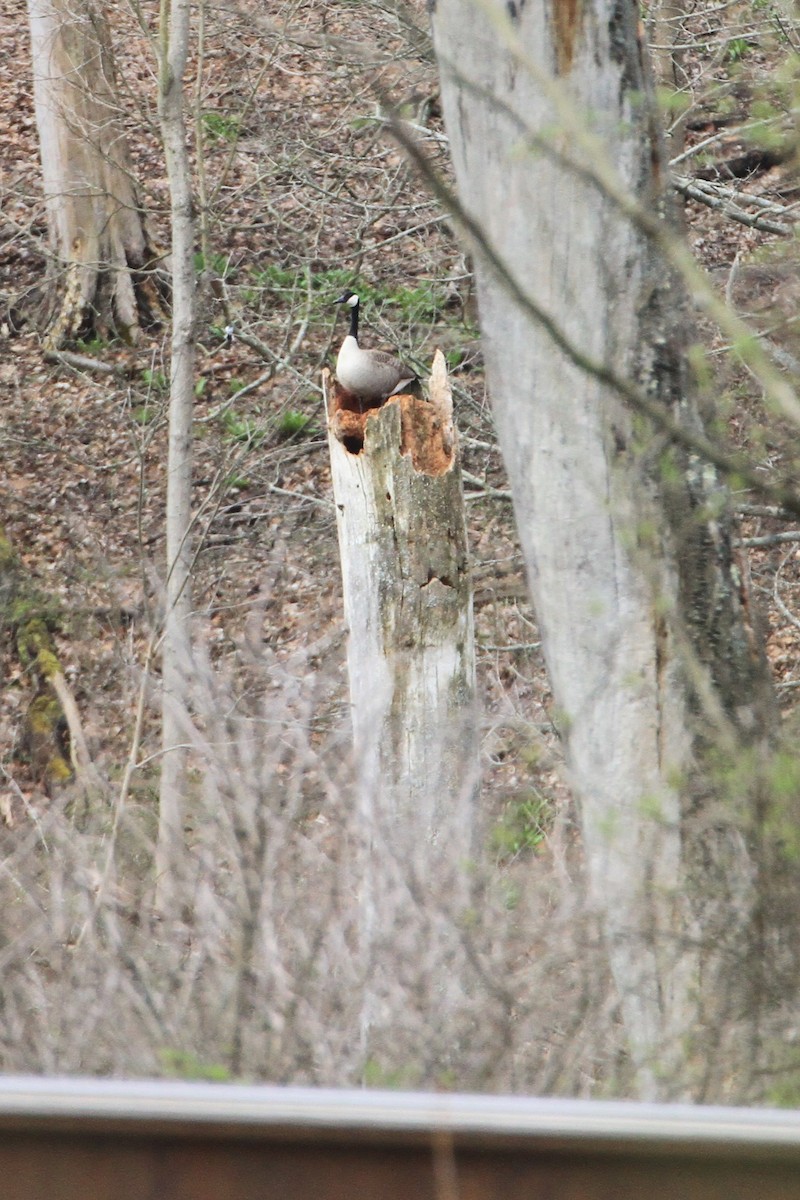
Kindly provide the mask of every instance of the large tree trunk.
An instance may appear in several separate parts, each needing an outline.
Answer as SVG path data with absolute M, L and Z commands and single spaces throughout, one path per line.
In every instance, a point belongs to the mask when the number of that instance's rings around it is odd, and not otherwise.
M 28 0 L 33 66 L 34 95 L 54 274 L 53 299 L 45 341 L 46 348 L 57 348 L 89 325 L 99 334 L 114 333 L 134 341 L 143 315 L 151 319 L 161 311 L 153 274 L 155 261 L 138 200 L 117 97 L 109 30 L 101 8 L 90 0 Z
M 701 769 L 700 746 L 713 738 L 753 740 L 763 729 L 771 698 L 764 665 L 748 627 L 726 531 L 725 492 L 710 469 L 674 449 L 606 383 L 579 367 L 565 346 L 634 380 L 674 418 L 698 428 L 682 367 L 681 290 L 644 235 L 586 174 L 596 164 L 569 124 L 576 110 L 629 191 L 650 209 L 660 203 L 661 150 L 646 102 L 648 87 L 635 4 L 622 0 L 487 6 L 438 0 L 433 17 L 446 120 L 461 199 L 518 285 L 563 334 L 561 348 L 503 284 L 484 251 L 477 254 L 478 294 L 490 389 L 575 796 L 580 806 L 591 898 L 603 914 L 609 951 L 642 1096 L 724 1094 L 730 1078 L 722 1064 L 701 1061 L 731 999 L 729 959 L 746 948 L 753 908 L 752 869 L 740 833 L 706 807 L 714 781 Z

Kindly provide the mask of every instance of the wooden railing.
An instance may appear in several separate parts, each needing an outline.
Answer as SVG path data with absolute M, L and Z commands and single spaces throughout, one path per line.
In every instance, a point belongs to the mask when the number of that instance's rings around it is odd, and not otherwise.
M 0 1199 L 5 1200 L 752 1200 L 792 1200 L 800 1195 L 800 1112 L 451 1095 L 74 1079 L 0 1077 Z

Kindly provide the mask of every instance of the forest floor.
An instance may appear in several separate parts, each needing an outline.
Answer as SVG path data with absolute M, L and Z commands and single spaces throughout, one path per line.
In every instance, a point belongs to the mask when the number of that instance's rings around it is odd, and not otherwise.
M 386 133 L 370 84 L 376 73 L 416 122 L 429 152 L 444 166 L 436 81 L 421 0 L 401 6 L 372 7 L 365 27 L 359 5 L 299 3 L 288 13 L 280 3 L 216 9 L 209 14 L 204 62 L 189 78 L 195 161 L 202 151 L 206 182 L 195 450 L 196 560 L 194 591 L 197 635 L 217 663 L 231 661 L 256 640 L 287 662 L 304 652 L 325 677 L 312 725 L 339 722 L 347 707 L 337 542 L 319 378 L 343 331 L 331 302 L 343 286 L 359 279 L 367 344 L 393 343 L 418 363 L 428 363 L 436 345 L 447 351 L 455 387 L 473 559 L 486 788 L 508 853 L 533 851 L 555 807 L 569 813 L 548 687 L 486 393 L 469 268 L 451 230 Z M 24 0 L 8 0 L 0 17 L 0 419 L 2 524 L 30 578 L 52 603 L 55 642 L 101 776 L 113 784 L 131 752 L 136 703 L 158 619 L 164 564 L 167 345 L 165 330 L 152 330 L 135 350 L 96 338 L 80 350 L 122 371 L 114 376 L 43 361 L 37 313 L 46 284 L 47 250 Z M 785 206 L 792 203 L 794 180 L 786 165 L 756 157 L 744 175 L 725 168 L 744 151 L 738 131 L 777 52 L 745 19 L 734 28 L 697 15 L 693 32 L 705 48 L 685 50 L 682 68 L 694 97 L 687 146 L 716 137 L 707 155 L 689 158 L 679 170 Z M 773 344 L 794 362 L 795 265 L 764 249 L 786 241 L 732 220 L 704 204 L 685 203 L 692 246 L 723 292 L 769 322 Z M 153 56 L 125 5 L 117 5 L 113 24 L 121 95 L 142 192 L 157 237 L 166 243 L 168 195 L 157 131 Z M 16 829 L 49 804 L 23 729 L 32 686 L 9 635 L 0 641 L 0 815 Z M 786 712 L 800 683 L 800 566 L 796 541 L 746 549 L 766 620 L 768 650 Z M 710 329 L 707 342 L 720 364 L 712 387 L 728 399 L 727 424 L 766 475 L 789 464 L 791 452 L 751 380 Z M 151 765 L 158 750 L 158 712 L 148 706 L 137 761 Z M 745 516 L 740 536 L 764 538 L 787 527 L 765 511 Z M 154 797 L 154 766 L 143 765 L 134 783 L 141 797 Z M 221 332 L 232 314 L 238 335 L 227 348 Z M 154 22 L 156 5 L 142 6 Z
M 202 78 L 194 77 L 209 194 L 206 228 L 209 261 L 202 283 L 194 482 L 197 516 L 194 591 L 198 635 L 218 661 L 235 656 L 255 635 L 285 660 L 324 643 L 326 686 L 314 721 L 327 725 L 347 710 L 337 539 L 319 377 L 345 330 L 333 299 L 356 278 L 364 296 L 364 341 L 375 346 L 389 339 L 423 365 L 440 344 L 455 363 L 456 404 L 468 493 L 487 773 L 494 778 L 501 808 L 523 804 L 528 814 L 558 792 L 557 745 L 547 714 L 548 692 L 485 390 L 468 272 L 458 245 L 381 126 L 368 84 L 372 64 L 319 62 L 314 38 L 357 34 L 352 12 L 306 4 L 297 15 L 307 46 L 243 18 L 219 16 L 209 30 Z M 0 148 L 3 185 L 0 254 L 0 440 L 3 456 L 0 501 L 4 529 L 35 586 L 52 601 L 57 652 L 77 700 L 93 758 L 106 779 L 117 779 L 129 753 L 143 666 L 157 623 L 164 567 L 167 348 L 165 330 L 152 331 L 135 350 L 95 340 L 80 350 L 123 370 L 121 378 L 43 361 L 36 315 L 45 288 L 47 253 L 24 0 L 12 0 L 0 17 L 0 114 L 6 131 Z M 124 13 L 117 13 L 114 28 L 122 97 L 145 204 L 157 237 L 167 240 L 168 193 L 158 141 L 151 51 Z M 9 636 L 0 645 L 0 810 L 13 825 L 48 802 L 23 727 L 32 687 Z M 402 23 L 383 15 L 372 28 L 374 58 L 437 128 L 435 75 L 430 61 L 415 56 Z M 140 760 L 158 752 L 158 711 L 148 707 Z M 222 329 L 232 313 L 238 333 L 231 348 L 223 345 Z M 152 795 L 153 770 L 142 769 L 135 786 Z M 525 816 L 519 837 L 534 842 L 540 834 Z M 224 283 L 224 305 L 207 285 L 211 276 Z M 419 5 L 408 18 L 423 21 Z

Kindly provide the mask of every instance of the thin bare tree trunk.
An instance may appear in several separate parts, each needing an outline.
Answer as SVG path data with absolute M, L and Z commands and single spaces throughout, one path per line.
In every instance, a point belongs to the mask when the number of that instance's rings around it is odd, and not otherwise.
M 55 350 L 89 324 L 102 336 L 111 332 L 135 341 L 141 319 L 161 315 L 159 292 L 152 270 L 155 264 L 133 178 L 132 167 L 119 108 L 109 30 L 102 8 L 90 0 L 28 0 L 35 105 L 51 246 L 54 306 L 50 314 L 44 347 Z
M 678 419 L 699 429 L 683 366 L 682 292 L 643 234 L 590 178 L 593 146 L 600 146 L 633 195 L 651 210 L 660 202 L 662 152 L 646 102 L 648 84 L 635 6 L 600 0 L 583 3 L 481 3 L 437 0 L 433 19 L 445 114 L 462 202 L 511 276 L 563 335 L 561 347 L 505 287 L 485 250 L 477 249 L 478 294 L 489 383 L 573 788 L 579 802 L 592 902 L 603 912 L 608 948 L 642 1096 L 699 1096 L 710 1086 L 723 1094 L 728 1072 L 720 1061 L 714 1083 L 703 1056 L 710 1028 L 722 1021 L 737 944 L 743 951 L 753 910 L 752 868 L 741 834 L 728 822 L 703 819 L 714 784 L 699 770 L 700 733 L 753 742 L 766 723 L 771 698 L 764 665 L 743 609 L 726 530 L 726 495 L 710 468 L 670 448 L 603 380 L 587 373 L 563 345 L 638 381 Z M 584 113 L 586 139 L 579 145 L 571 121 L 576 110 Z
M 664 88 L 673 100 L 667 113 L 668 136 L 667 141 L 667 158 L 672 159 L 678 157 L 685 149 L 686 123 L 687 115 L 692 105 L 692 95 L 683 61 L 684 56 L 679 46 L 683 38 L 683 27 L 688 15 L 688 0 L 658 0 L 648 8 L 648 42 L 655 47 L 653 54 L 653 65 L 657 84 Z
M 172 234 L 172 331 L 167 478 L 166 546 L 167 561 L 166 604 L 162 659 L 162 751 L 159 822 L 156 857 L 157 905 L 163 910 L 168 907 L 182 859 L 186 777 L 186 751 L 182 747 L 180 712 L 184 701 L 184 674 L 189 660 L 191 538 L 192 432 L 195 356 L 195 310 L 194 211 L 183 105 L 183 79 L 188 53 L 190 22 L 189 0 L 163 0 L 160 20 L 159 111 L 171 198 Z

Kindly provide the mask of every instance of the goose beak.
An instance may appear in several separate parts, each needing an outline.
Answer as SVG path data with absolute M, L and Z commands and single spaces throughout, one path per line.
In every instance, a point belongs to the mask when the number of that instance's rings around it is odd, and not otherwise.
M 335 305 L 346 303 L 349 298 L 349 293 L 344 293 L 344 294 L 331 303 Z

